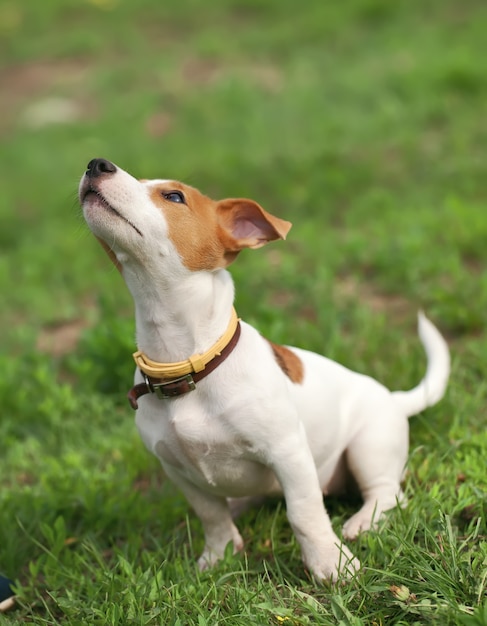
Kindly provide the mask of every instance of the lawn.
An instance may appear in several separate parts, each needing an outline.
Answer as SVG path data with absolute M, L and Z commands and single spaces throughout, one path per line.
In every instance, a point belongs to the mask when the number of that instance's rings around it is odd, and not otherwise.
M 0 624 L 50 624 L 293 625 L 310 624 L 365 626 L 416 624 L 487 626 L 487 266 L 487 81 L 486 58 L 487 6 L 483 0 L 350 0 L 343 2 L 276 0 L 138 0 L 0 0 L 0 178 L 1 400 L 0 439 L 0 569 L 18 584 L 17 609 L 0 617 Z M 194 563 L 203 545 L 200 524 L 138 437 L 125 395 L 132 382 L 134 339 L 132 302 L 122 280 L 86 227 L 76 197 L 77 184 L 90 158 L 107 157 L 140 178 L 178 178 L 215 197 L 247 196 L 294 225 L 286 241 L 243 253 L 231 268 L 237 287 L 236 310 L 270 339 L 319 351 L 396 389 L 413 387 L 424 373 L 425 361 L 416 333 L 416 311 L 423 308 L 448 339 L 452 354 L 452 378 L 443 402 L 411 420 L 411 446 L 405 485 L 409 507 L 391 512 L 377 531 L 366 533 L 350 546 L 364 564 L 360 575 L 346 585 L 318 585 L 305 571 L 281 501 L 245 513 L 238 524 L 246 543 L 245 554 L 228 556 L 215 569 L 200 574 Z M 358 507 L 358 501 L 332 499 L 327 503 L 336 531 Z

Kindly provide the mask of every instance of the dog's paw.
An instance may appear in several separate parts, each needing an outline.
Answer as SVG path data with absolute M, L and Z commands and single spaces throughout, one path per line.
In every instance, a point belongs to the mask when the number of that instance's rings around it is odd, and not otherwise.
M 379 523 L 383 518 L 385 512 L 394 508 L 396 504 L 389 501 L 384 503 L 380 502 L 365 503 L 363 507 L 348 520 L 344 523 L 342 530 L 343 537 L 347 540 L 354 540 L 362 533 L 377 527 Z
M 334 544 L 323 551 L 321 555 L 316 553 L 304 560 L 305 564 L 314 577 L 321 581 L 327 580 L 334 582 L 340 580 L 344 581 L 351 578 L 359 571 L 361 566 L 359 561 L 344 544 Z
M 355 514 L 348 520 L 344 523 L 342 530 L 343 537 L 347 540 L 353 540 L 357 538 L 360 533 L 368 531 L 377 524 L 373 514 L 372 515 L 368 512 L 359 511 L 359 512 Z
M 219 559 L 212 556 L 210 552 L 204 551 L 197 561 L 198 567 L 200 571 L 204 571 L 215 565 Z
M 398 505 L 402 507 L 406 506 L 407 502 L 401 490 L 387 489 L 376 495 L 376 497 L 372 497 L 365 501 L 361 509 L 350 518 L 344 525 L 342 531 L 344 538 L 348 540 L 356 539 L 358 535 L 371 529 L 376 528 L 383 518 L 385 513 L 393 509 Z
M 235 554 L 242 550 L 244 545 L 243 540 L 237 530 L 234 534 L 234 538 L 225 544 L 223 542 L 216 547 L 212 547 L 207 544 L 204 549 L 203 552 L 198 560 L 198 566 L 201 572 L 213 566 L 224 557 L 227 546 L 233 546 L 233 553 Z
M 204 550 L 197 562 L 199 570 L 203 571 L 207 570 L 215 565 L 218 561 L 222 559 L 224 555 L 224 550 L 217 552 L 209 548 L 206 545 Z

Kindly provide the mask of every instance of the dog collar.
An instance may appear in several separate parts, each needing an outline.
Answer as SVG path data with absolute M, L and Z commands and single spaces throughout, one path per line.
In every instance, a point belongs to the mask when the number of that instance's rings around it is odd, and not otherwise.
M 137 400 L 140 396 L 150 393 L 155 393 L 160 399 L 169 399 L 189 392 L 196 388 L 196 383 L 208 375 L 226 359 L 233 350 L 237 343 L 240 335 L 240 324 L 235 309 L 232 309 L 232 316 L 226 331 L 210 349 L 202 354 L 195 354 L 184 361 L 173 363 L 162 363 L 151 360 L 141 351 L 134 352 L 133 357 L 144 378 L 144 382 L 135 385 L 127 394 L 128 400 L 134 410 L 138 408 Z

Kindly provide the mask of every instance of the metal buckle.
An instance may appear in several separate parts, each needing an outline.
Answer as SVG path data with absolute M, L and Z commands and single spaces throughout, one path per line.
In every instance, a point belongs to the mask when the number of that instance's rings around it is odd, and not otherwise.
M 157 383 L 155 384 L 150 381 L 147 375 L 143 373 L 145 382 L 150 392 L 155 394 L 159 399 L 168 399 L 188 393 L 196 389 L 196 385 L 190 373 L 179 378 L 173 379 L 164 383 Z M 182 383 L 187 382 L 187 388 L 183 391 L 177 388 L 178 383 Z M 177 386 L 169 392 L 165 392 L 164 388 L 170 386 Z

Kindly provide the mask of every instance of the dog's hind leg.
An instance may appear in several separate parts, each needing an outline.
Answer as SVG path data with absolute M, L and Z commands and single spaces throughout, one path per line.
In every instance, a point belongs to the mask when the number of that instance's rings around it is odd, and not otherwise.
M 343 526 L 343 536 L 347 539 L 354 539 L 360 533 L 368 530 L 376 524 L 384 512 L 396 507 L 403 499 L 403 495 L 400 484 L 407 458 L 408 446 L 408 425 L 405 419 L 398 420 L 392 415 L 389 425 L 384 426 L 383 420 L 377 420 L 376 424 L 369 424 L 351 443 L 347 449 L 346 455 L 348 467 L 357 483 L 363 500 L 363 505 L 360 510 L 349 519 Z
M 360 510 L 345 522 L 342 530 L 344 539 L 353 540 L 362 532 L 364 532 L 376 526 L 384 512 L 394 508 L 399 504 L 403 498 L 402 492 L 398 483 L 392 483 L 388 485 L 384 483 L 369 490 L 363 495 L 364 503 Z

